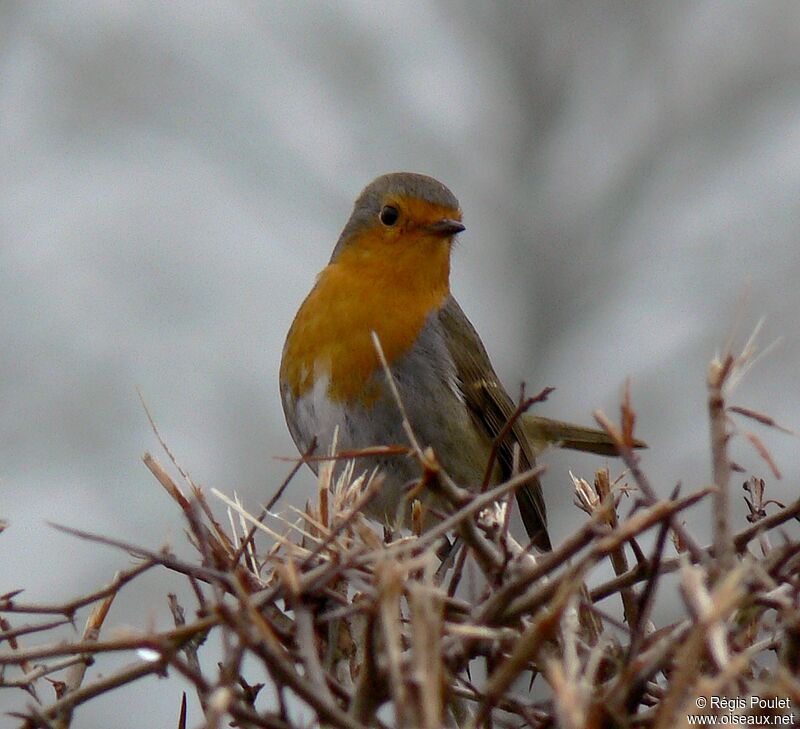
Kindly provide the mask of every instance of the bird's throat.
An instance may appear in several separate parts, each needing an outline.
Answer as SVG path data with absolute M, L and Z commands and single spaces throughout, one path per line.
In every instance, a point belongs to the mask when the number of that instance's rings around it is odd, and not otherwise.
M 284 375 L 296 397 L 303 396 L 320 376 L 328 380 L 328 397 L 337 402 L 359 400 L 367 405 L 377 397 L 378 387 L 374 374 L 381 368 L 370 333 L 375 332 L 390 366 L 412 348 L 429 315 L 440 308 L 449 294 L 449 241 L 432 241 L 433 245 L 421 249 L 425 255 L 413 255 L 416 251 L 405 248 L 393 256 L 375 256 L 346 251 L 321 273 L 316 285 L 300 309 L 287 338 L 282 365 Z

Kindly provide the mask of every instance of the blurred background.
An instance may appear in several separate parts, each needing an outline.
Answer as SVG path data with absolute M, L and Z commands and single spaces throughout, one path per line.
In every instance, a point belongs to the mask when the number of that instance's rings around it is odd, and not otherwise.
M 639 434 L 651 444 L 642 461 L 658 492 L 697 488 L 710 482 L 705 380 L 708 361 L 731 339 L 742 344 L 763 316 L 762 345 L 780 340 L 733 394 L 735 403 L 767 412 L 788 427 L 800 427 L 800 5 L 792 2 L 552 2 L 488 4 L 450 2 L 128 2 L 3 0 L 0 10 L 0 514 L 11 525 L 0 538 L 0 593 L 24 587 L 27 601 L 63 600 L 102 585 L 131 561 L 125 553 L 80 542 L 48 527 L 49 520 L 158 548 L 167 542 L 183 550 L 182 518 L 141 462 L 142 452 L 159 448 L 137 396 L 139 387 L 165 439 L 197 483 L 238 495 L 255 512 L 290 469 L 274 457 L 295 455 L 278 401 L 277 374 L 282 342 L 294 313 L 324 264 L 361 188 L 379 173 L 405 169 L 434 175 L 460 198 L 467 227 L 454 254 L 452 286 L 511 392 L 558 387 L 539 413 L 590 423 L 596 407 L 615 417 L 625 380 L 630 378 Z M 78 712 L 79 726 L 175 726 L 179 679 L 149 679 Z M 548 453 L 545 487 L 555 543 L 577 528 L 584 516 L 573 507 L 568 469 L 590 478 L 603 459 Z M 766 477 L 769 496 L 795 499 L 800 465 L 796 439 L 741 422 L 762 436 L 784 474 L 779 482 L 742 438 L 734 444 L 734 456 L 749 472 Z M 163 595 L 175 578 L 151 575 L 147 589 L 122 593 L 106 625 L 139 627 L 170 622 Z M 302 505 L 315 484 L 306 470 L 282 505 Z M 686 518 L 691 529 L 709 535 L 710 510 L 702 505 Z M 31 698 L 8 690 L 0 696 L 0 710 L 20 709 Z M 735 482 L 736 524 L 746 525 L 739 487 Z M 148 716 L 123 717 L 147 698 Z M 655 621 L 670 618 L 666 597 Z

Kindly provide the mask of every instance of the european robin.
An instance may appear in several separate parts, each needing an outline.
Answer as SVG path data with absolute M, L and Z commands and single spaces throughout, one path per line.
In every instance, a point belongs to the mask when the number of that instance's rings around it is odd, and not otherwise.
M 304 453 L 316 437 L 319 451 L 327 454 L 337 430 L 337 449 L 344 451 L 380 445 L 408 444 L 401 417 L 374 346 L 372 331 L 377 334 L 410 424 L 422 447 L 431 446 L 440 464 L 457 484 L 476 490 L 482 482 L 493 443 L 515 410 L 515 405 L 498 378 L 478 334 L 449 290 L 450 255 L 455 237 L 465 229 L 458 201 L 448 188 L 431 177 L 406 172 L 379 176 L 362 191 L 327 264 L 295 317 L 284 346 L 280 370 L 280 387 L 286 422 L 297 447 Z M 602 453 L 614 452 L 608 438 L 599 431 L 540 418 L 517 419 L 499 447 L 494 482 L 509 477 L 517 445 L 519 469 L 533 467 L 535 448 L 553 442 Z M 372 456 L 358 461 L 360 469 L 379 469 L 384 478 L 380 493 L 368 506 L 368 516 L 394 527 L 409 525 L 408 485 L 420 479 L 418 462 L 407 456 Z M 533 544 L 543 550 L 551 549 L 540 482 L 534 479 L 516 493 L 524 526 Z M 430 495 L 420 494 L 420 501 L 440 507 Z

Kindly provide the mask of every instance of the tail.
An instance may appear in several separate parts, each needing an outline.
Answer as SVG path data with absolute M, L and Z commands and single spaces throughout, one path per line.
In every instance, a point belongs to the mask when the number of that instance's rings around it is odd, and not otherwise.
M 525 433 L 535 452 L 539 453 L 548 447 L 553 446 L 608 456 L 617 456 L 618 452 L 612 439 L 602 430 L 532 415 L 526 413 L 522 418 L 522 423 Z M 633 446 L 637 448 L 648 448 L 647 444 L 642 440 L 634 439 Z

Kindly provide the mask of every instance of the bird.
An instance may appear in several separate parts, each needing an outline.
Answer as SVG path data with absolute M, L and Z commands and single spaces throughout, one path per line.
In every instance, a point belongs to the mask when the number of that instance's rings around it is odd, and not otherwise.
M 411 429 L 422 447 L 431 447 L 439 464 L 457 484 L 475 491 L 482 485 L 493 445 L 498 439 L 492 482 L 499 483 L 508 478 L 515 467 L 521 471 L 534 467 L 536 454 L 550 443 L 615 456 L 614 444 L 603 431 L 527 414 L 510 422 L 518 406 L 499 380 L 480 337 L 450 290 L 450 264 L 455 239 L 465 228 L 458 200 L 444 184 L 427 175 L 396 171 L 376 178 L 363 189 L 324 269 L 300 307 L 288 331 L 282 353 L 279 376 L 281 400 L 288 428 L 299 451 L 304 454 L 316 443 L 319 452 L 328 453 L 335 439 L 337 453 L 388 445 L 410 445 L 396 401 L 373 339 L 377 337 Z M 378 494 L 365 508 L 367 516 L 393 529 L 410 526 L 410 485 L 420 481 L 421 465 L 408 455 L 375 454 L 357 461 L 363 472 L 380 471 L 383 480 Z M 530 543 L 544 552 L 551 549 L 541 482 L 535 477 L 516 491 L 517 503 Z M 428 524 L 447 509 L 434 494 L 417 492 L 413 496 L 425 504 Z M 318 461 L 308 461 L 316 473 Z

